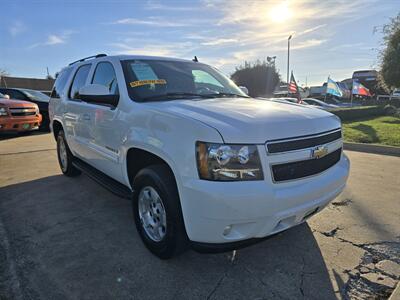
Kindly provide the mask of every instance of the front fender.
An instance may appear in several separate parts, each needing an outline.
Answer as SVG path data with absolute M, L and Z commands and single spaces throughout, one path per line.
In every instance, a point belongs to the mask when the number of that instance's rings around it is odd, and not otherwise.
M 218 143 L 222 143 L 223 141 L 219 133 L 213 128 L 193 119 L 175 115 L 161 111 L 152 110 L 150 111 L 143 111 L 127 118 L 127 123 L 131 125 L 125 137 L 123 139 L 122 152 L 123 156 L 123 166 L 127 165 L 127 153 L 129 149 L 136 148 L 147 151 L 159 157 L 168 163 L 175 176 L 179 191 L 183 178 L 198 178 L 195 147 L 197 141 L 204 141 Z M 129 186 L 129 176 L 125 166 L 124 174 L 125 181 Z

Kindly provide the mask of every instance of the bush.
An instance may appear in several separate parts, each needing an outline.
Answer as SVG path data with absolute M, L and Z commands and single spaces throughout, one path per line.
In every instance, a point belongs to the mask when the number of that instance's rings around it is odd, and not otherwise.
M 394 115 L 397 113 L 397 108 L 393 106 L 389 105 L 387 105 L 384 107 L 384 111 L 385 115 L 393 116 Z
M 381 116 L 385 114 L 385 109 L 381 106 L 366 106 L 366 107 L 344 108 L 334 109 L 336 110 L 330 111 L 330 112 L 336 115 L 343 121 L 348 121 L 375 116 Z
M 273 94 L 273 92 L 276 86 L 280 81 L 280 77 L 274 63 L 263 61 L 256 61 L 255 63 L 251 63 L 247 62 L 242 66 L 236 68 L 235 72 L 231 75 L 231 79 L 238 85 L 247 87 L 249 92 L 249 96 L 255 97 L 269 95 Z
M 400 108 L 400 98 L 392 98 L 390 99 L 388 95 L 387 98 L 380 99 L 375 101 L 374 105 L 384 105 L 382 106 L 388 105 L 393 106 L 399 108 Z

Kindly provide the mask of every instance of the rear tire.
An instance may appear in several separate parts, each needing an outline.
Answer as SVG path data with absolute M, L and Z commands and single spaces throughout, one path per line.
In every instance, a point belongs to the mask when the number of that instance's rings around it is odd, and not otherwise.
M 133 181 L 134 192 L 132 201 L 133 207 L 134 218 L 137 230 L 146 247 L 155 255 L 162 259 L 168 259 L 181 253 L 187 249 L 188 241 L 184 225 L 179 197 L 174 176 L 168 167 L 164 165 L 154 165 L 143 169 L 137 174 Z
M 63 174 L 69 177 L 73 177 L 77 176 L 81 174 L 81 171 L 74 166 L 72 162 L 73 162 L 73 156 L 68 146 L 67 141 L 66 142 L 64 131 L 60 130 L 57 136 L 57 150 L 58 160 L 61 170 Z

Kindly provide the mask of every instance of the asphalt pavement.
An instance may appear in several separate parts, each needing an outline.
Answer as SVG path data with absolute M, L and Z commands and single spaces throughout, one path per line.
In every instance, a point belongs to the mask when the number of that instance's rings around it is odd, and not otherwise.
M 134 227 L 130 202 L 115 196 L 84 175 L 72 179 L 60 174 L 52 134 L 35 134 L 31 136 L 9 136 L 0 138 L 0 299 L 293 299 L 363 299 L 370 297 L 385 299 L 390 295 L 400 276 L 400 158 L 396 157 L 346 151 L 351 161 L 351 174 L 345 191 L 324 210 L 305 223 L 245 249 L 221 254 L 201 254 L 191 251 L 169 261 L 159 260 L 144 247 Z

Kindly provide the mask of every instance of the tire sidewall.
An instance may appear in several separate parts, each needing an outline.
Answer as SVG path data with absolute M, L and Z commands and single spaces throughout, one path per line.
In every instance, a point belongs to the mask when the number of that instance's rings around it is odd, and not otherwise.
M 162 258 L 168 257 L 175 251 L 177 230 L 175 219 L 176 218 L 175 209 L 172 205 L 176 205 L 175 201 L 180 201 L 172 198 L 177 195 L 172 195 L 165 186 L 165 184 L 153 170 L 149 169 L 145 169 L 140 171 L 134 182 L 133 207 L 134 218 L 138 232 L 146 246 L 148 247 L 151 252 Z M 157 242 L 153 240 L 148 236 L 141 223 L 139 213 L 138 204 L 138 200 L 141 190 L 147 186 L 151 186 L 156 190 L 160 197 L 164 207 L 167 221 L 166 234 L 161 241 Z
M 63 174 L 70 177 L 78 176 L 81 172 L 80 170 L 76 169 L 73 164 L 73 156 L 69 148 L 63 131 L 60 131 L 57 136 L 57 156 L 60 168 Z M 67 162 L 65 170 L 64 169 L 61 161 L 60 154 L 60 141 L 61 139 L 64 143 L 66 151 L 66 156 Z
M 67 173 L 68 169 L 69 161 L 68 152 L 67 155 L 67 166 L 65 167 L 65 171 L 60 157 L 60 147 L 61 139 L 63 142 L 65 147 L 67 147 L 66 141 L 65 138 L 63 131 L 60 131 L 58 135 L 57 136 L 57 155 L 60 168 L 63 173 Z

